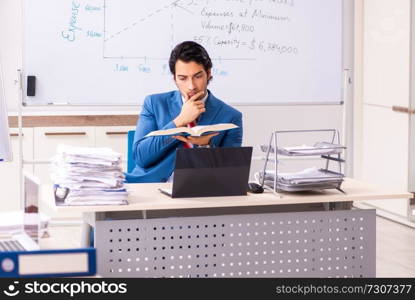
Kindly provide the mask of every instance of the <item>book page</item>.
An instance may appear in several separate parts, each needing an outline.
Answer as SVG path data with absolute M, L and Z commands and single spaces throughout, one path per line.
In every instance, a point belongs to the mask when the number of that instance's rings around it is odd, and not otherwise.
M 146 135 L 146 137 L 155 136 L 171 135 L 183 133 L 187 133 L 192 134 L 192 130 L 191 132 L 190 128 L 184 127 L 179 127 L 177 128 L 169 128 L 171 129 L 153 131 Z
M 230 123 L 220 123 L 222 124 L 206 125 L 202 125 L 191 128 L 198 136 L 200 136 L 204 133 L 208 132 L 212 132 L 226 130 L 235 128 L 239 127 L 237 125 Z
M 205 132 L 211 131 L 210 130 L 209 128 L 213 126 L 209 125 L 198 125 L 200 126 L 195 126 L 191 128 L 190 128 L 193 133 L 190 135 L 195 136 L 200 136 Z
M 221 123 L 223 124 L 205 125 L 201 125 L 195 126 L 191 128 L 187 127 L 172 128 L 170 129 L 153 131 L 146 135 L 146 137 L 154 136 L 171 135 L 177 135 L 181 133 L 187 133 L 193 136 L 200 136 L 204 133 L 212 131 L 212 132 L 226 130 L 235 128 L 239 127 L 237 125 L 230 123 Z

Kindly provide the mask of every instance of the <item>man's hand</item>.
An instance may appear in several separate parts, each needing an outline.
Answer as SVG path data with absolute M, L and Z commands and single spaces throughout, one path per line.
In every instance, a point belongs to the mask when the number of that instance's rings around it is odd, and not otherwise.
M 172 121 L 175 123 L 176 127 L 181 127 L 185 126 L 198 118 L 200 114 L 206 111 L 204 102 L 200 101 L 200 99 L 204 96 L 205 92 L 206 91 L 202 91 L 197 93 L 188 99 L 186 99 L 188 95 L 185 95 L 185 99 L 186 101 L 183 105 L 180 114 Z
M 211 138 L 218 135 L 219 133 L 217 132 L 215 133 L 213 133 L 205 135 L 199 137 L 187 136 L 188 137 L 182 136 L 174 136 L 172 137 L 183 142 L 189 143 L 200 146 L 204 146 L 209 144 Z

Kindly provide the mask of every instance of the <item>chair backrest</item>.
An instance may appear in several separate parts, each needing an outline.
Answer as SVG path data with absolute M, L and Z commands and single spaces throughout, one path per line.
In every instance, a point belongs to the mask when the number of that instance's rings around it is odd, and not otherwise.
M 135 133 L 135 130 L 130 130 L 132 131 L 128 131 L 128 135 L 127 156 L 127 172 L 130 173 L 131 173 L 134 168 L 136 164 L 133 155 L 133 145 Z

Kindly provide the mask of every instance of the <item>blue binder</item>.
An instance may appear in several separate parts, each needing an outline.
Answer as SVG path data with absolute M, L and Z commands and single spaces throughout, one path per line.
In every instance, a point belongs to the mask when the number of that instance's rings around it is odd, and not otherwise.
M 63 276 L 67 277 L 82 276 L 91 276 L 96 274 L 96 248 L 80 248 L 78 249 L 41 250 L 32 251 L 0 252 L 0 277 L 24 277 L 28 278 L 33 277 L 58 277 Z M 66 259 L 76 263 L 72 263 L 66 267 L 59 264 L 62 259 Z M 50 261 L 54 261 L 57 265 L 52 265 Z

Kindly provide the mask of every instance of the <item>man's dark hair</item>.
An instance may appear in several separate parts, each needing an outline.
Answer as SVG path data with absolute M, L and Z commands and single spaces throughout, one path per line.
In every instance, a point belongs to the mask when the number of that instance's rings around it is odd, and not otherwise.
M 206 72 L 212 68 L 212 63 L 210 58 L 207 52 L 204 47 L 197 43 L 192 41 L 186 41 L 179 44 L 172 50 L 169 61 L 169 67 L 172 74 L 175 75 L 175 67 L 177 60 L 180 60 L 187 63 L 193 61 L 199 64 L 203 65 Z

